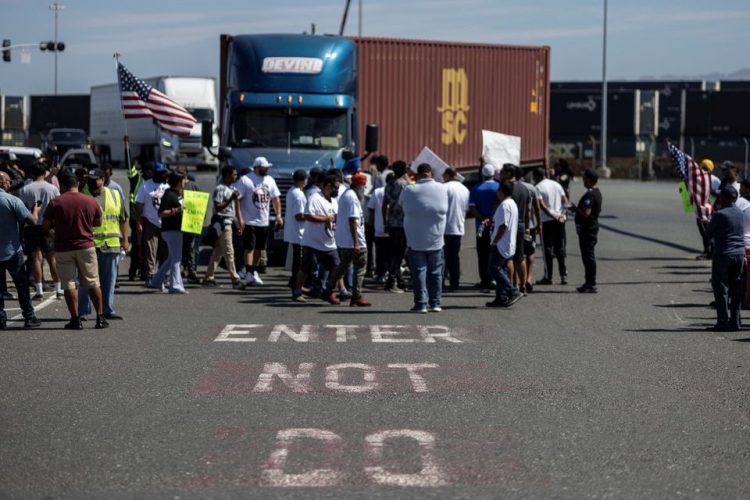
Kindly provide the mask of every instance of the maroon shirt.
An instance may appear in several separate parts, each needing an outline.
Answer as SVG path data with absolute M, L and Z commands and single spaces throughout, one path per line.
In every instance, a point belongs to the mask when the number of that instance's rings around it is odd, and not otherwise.
M 54 223 L 55 235 L 54 247 L 56 252 L 63 252 L 87 249 L 94 246 L 93 237 L 94 221 L 101 218 L 102 214 L 99 205 L 93 197 L 77 192 L 67 192 L 49 202 L 43 218 Z

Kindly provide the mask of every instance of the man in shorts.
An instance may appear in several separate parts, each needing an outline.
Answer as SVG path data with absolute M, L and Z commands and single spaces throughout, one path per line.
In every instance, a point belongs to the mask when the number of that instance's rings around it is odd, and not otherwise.
M 95 198 L 79 193 L 77 176 L 67 173 L 59 178 L 63 194 L 50 202 L 44 215 L 43 228 L 46 235 L 53 229 L 55 230 L 54 244 L 57 258 L 58 271 L 64 291 L 65 298 L 71 317 L 70 321 L 65 325 L 66 329 L 79 330 L 83 328 L 78 309 L 77 276 L 81 287 L 88 289 L 89 295 L 97 315 L 95 328 L 100 329 L 109 327 L 103 313 L 103 305 L 93 233 L 93 228 L 102 225 L 102 212 Z

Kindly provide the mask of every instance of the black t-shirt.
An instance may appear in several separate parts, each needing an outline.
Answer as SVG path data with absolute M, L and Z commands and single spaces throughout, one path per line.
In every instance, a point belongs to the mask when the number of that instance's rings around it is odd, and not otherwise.
M 602 196 L 600 190 L 597 188 L 593 188 L 586 191 L 579 201 L 578 208 L 581 209 L 586 209 L 590 208 L 591 212 L 589 217 L 583 217 L 576 213 L 575 220 L 575 224 L 584 229 L 598 229 L 598 218 L 601 212 L 602 200 Z
M 164 192 L 159 209 L 160 212 L 174 208 L 183 207 L 183 195 L 176 190 L 170 188 Z M 182 212 L 162 218 L 162 231 L 180 231 L 182 222 Z
M 525 230 L 525 216 L 528 205 L 532 202 L 531 194 L 527 187 L 519 182 L 515 182 L 513 185 L 513 189 L 511 197 L 517 205 L 518 213 L 518 231 L 521 232 Z

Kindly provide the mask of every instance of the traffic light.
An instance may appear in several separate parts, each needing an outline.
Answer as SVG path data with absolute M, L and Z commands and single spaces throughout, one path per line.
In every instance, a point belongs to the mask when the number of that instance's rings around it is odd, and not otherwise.
M 41 51 L 47 51 L 54 52 L 56 51 L 61 52 L 65 50 L 65 45 L 63 42 L 45 41 L 41 41 L 39 47 Z
M 5 48 L 11 46 L 11 40 L 9 39 L 4 39 L 2 43 L 3 50 L 2 51 L 2 58 L 4 62 L 11 62 L 11 51 L 9 48 Z

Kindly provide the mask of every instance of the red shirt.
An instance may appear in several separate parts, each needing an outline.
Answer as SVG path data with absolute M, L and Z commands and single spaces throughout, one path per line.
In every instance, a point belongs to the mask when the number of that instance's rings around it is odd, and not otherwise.
M 101 218 L 102 214 L 99 205 L 93 197 L 77 192 L 67 192 L 49 202 L 43 218 L 54 222 L 55 236 L 54 246 L 56 252 L 63 252 L 87 249 L 94 246 L 93 237 L 94 221 Z

